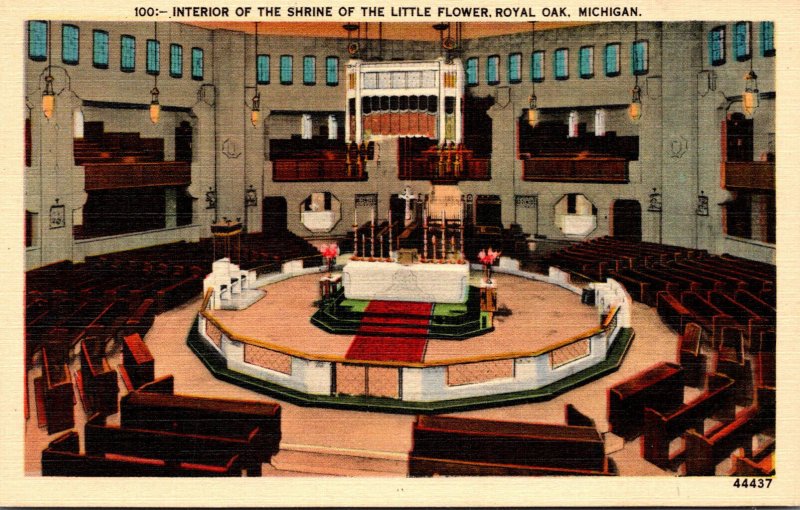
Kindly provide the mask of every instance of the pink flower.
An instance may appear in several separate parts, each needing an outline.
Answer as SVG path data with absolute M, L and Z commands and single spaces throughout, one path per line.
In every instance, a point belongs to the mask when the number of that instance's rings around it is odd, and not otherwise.
M 491 247 L 487 251 L 481 250 L 478 254 L 478 258 L 481 263 L 485 265 L 489 265 L 493 264 L 496 259 L 500 256 L 501 252 L 499 251 L 493 251 Z
M 335 242 L 330 244 L 323 244 L 318 248 L 323 257 L 331 259 L 336 257 L 338 255 L 339 251 L 338 245 Z

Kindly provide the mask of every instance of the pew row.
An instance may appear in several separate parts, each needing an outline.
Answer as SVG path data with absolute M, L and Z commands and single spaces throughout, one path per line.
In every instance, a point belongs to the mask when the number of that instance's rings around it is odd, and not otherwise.
M 438 476 L 528 476 L 551 475 L 615 475 L 617 470 L 605 453 L 603 440 L 592 421 L 568 406 L 567 425 L 515 422 L 436 416 L 419 416 L 413 425 L 413 446 L 409 456 L 409 475 L 413 477 Z

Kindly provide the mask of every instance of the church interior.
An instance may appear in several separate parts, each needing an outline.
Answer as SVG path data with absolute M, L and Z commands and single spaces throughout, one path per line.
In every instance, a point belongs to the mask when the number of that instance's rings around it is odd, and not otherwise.
M 24 195 L 25 325 L 25 474 L 31 476 L 330 476 L 361 477 L 508 476 L 771 476 L 775 474 L 776 236 L 774 25 L 769 21 L 458 23 L 193 23 L 32 20 L 26 22 Z

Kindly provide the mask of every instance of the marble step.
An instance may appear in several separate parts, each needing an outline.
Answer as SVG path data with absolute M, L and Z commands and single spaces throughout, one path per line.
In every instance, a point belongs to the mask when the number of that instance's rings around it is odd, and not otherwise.
M 281 444 L 280 452 L 272 458 L 271 465 L 279 470 L 312 474 L 350 476 L 406 476 L 408 471 L 408 453 L 363 450 L 359 449 L 338 448 L 315 445 L 289 444 Z

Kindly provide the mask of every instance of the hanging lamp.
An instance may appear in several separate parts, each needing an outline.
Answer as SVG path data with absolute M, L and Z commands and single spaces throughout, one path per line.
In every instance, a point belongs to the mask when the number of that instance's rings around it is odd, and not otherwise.
M 154 73 L 154 87 L 150 90 L 151 97 L 151 101 L 149 109 L 150 119 L 153 124 L 159 123 L 161 107 L 159 101 L 159 91 L 157 85 L 158 74 Z M 157 30 L 157 22 L 154 22 L 154 40 L 158 45 Z M 155 57 L 160 59 L 160 54 Z
M 535 127 L 538 121 L 537 98 L 535 92 L 535 84 L 534 71 L 532 68 L 531 75 L 531 82 L 532 86 L 531 90 L 531 94 L 529 98 L 528 123 L 531 127 Z M 531 21 L 531 43 L 532 51 L 531 56 L 532 60 L 532 65 L 535 53 L 535 22 Z
M 47 20 L 47 51 L 48 57 L 47 74 L 45 77 L 45 88 L 42 94 L 42 107 L 45 117 L 49 120 L 52 116 L 55 105 L 55 95 L 53 85 L 54 79 L 51 72 L 51 34 L 50 32 L 51 22 Z

